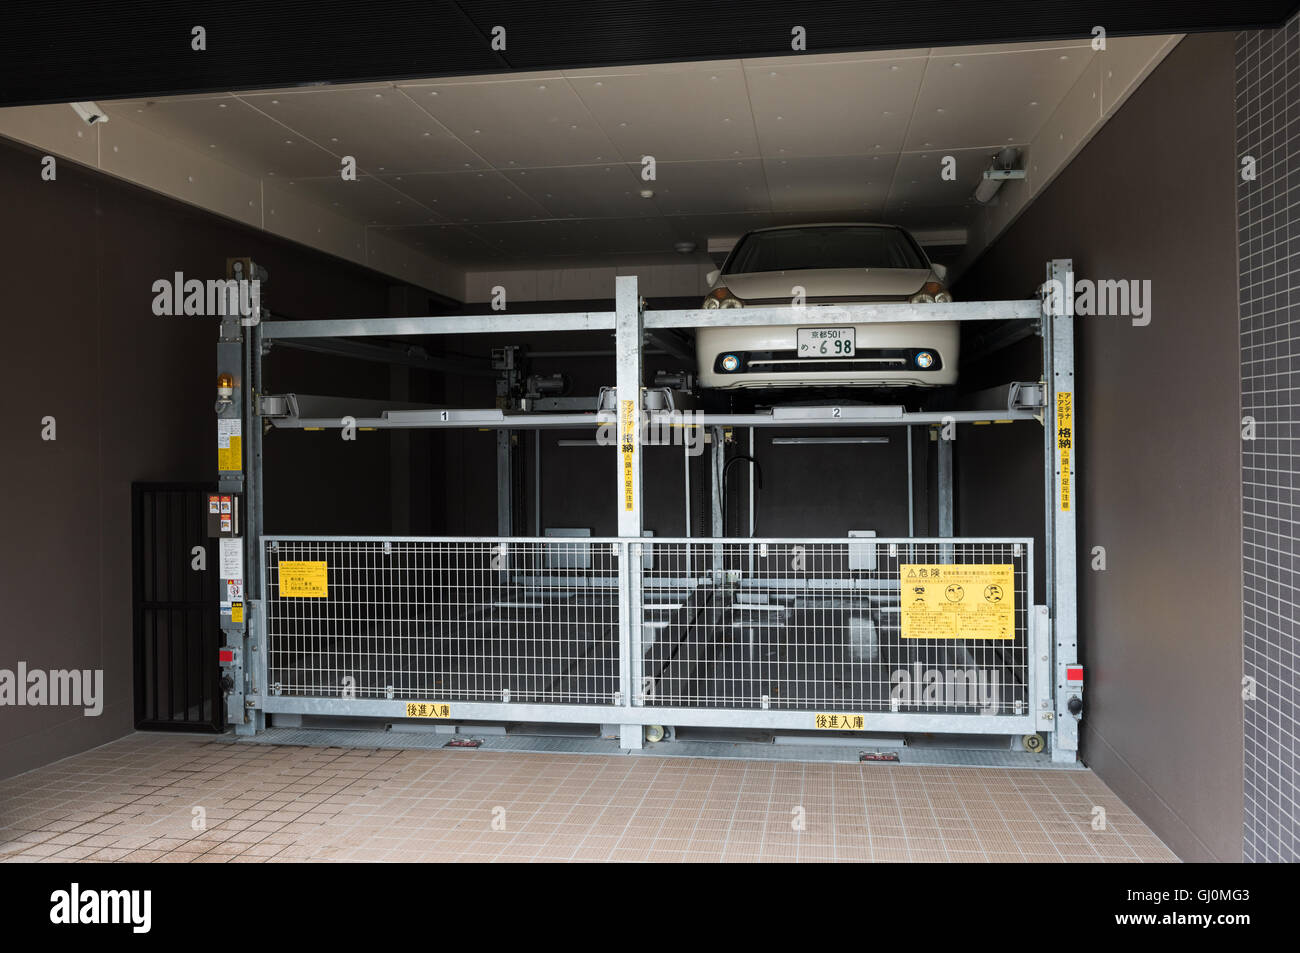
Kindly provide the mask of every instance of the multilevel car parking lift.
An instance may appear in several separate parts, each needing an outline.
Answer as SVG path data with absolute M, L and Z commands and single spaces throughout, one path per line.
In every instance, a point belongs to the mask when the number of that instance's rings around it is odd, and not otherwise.
M 1033 752 L 1048 740 L 1054 762 L 1075 761 L 1083 688 L 1077 660 L 1074 491 L 1072 266 L 1068 260 L 1053 260 L 1039 300 L 661 311 L 645 310 L 634 277 L 617 277 L 613 312 L 285 321 L 235 313 L 222 321 L 217 368 L 230 386 L 219 403 L 219 510 L 232 509 L 236 518 L 222 525 L 222 664 L 229 719 L 241 735 L 258 732 L 269 715 L 377 718 L 393 723 L 431 719 L 446 730 L 465 722 L 608 725 L 626 748 L 640 748 L 648 727 L 734 727 L 796 732 L 920 733 L 1005 736 Z M 468 428 L 497 430 L 596 429 L 616 445 L 617 537 L 571 539 L 510 534 L 487 538 L 264 536 L 262 438 L 277 429 L 348 429 Z M 1047 593 L 1035 601 L 1032 538 L 954 538 L 951 442 L 938 440 L 939 537 L 851 539 L 723 538 L 718 495 L 724 428 L 908 427 L 1015 420 L 1040 422 L 1043 427 Z M 1043 377 L 1002 387 L 997 407 L 938 412 L 865 405 L 776 407 L 755 413 L 687 413 L 670 409 L 644 386 L 642 358 L 646 337 L 669 330 L 716 326 L 1008 321 L 1041 333 Z M 584 412 L 449 408 L 263 392 L 262 358 L 273 345 L 377 349 L 360 338 L 556 331 L 614 331 L 616 370 L 613 400 Z M 713 536 L 645 539 L 642 512 L 643 427 L 691 427 L 712 436 Z M 257 273 L 247 259 L 235 262 L 234 278 Z

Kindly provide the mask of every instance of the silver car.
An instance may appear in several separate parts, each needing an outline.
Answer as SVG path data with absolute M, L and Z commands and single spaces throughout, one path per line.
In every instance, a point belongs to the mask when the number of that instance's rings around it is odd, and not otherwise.
M 777 227 L 750 231 L 737 242 L 720 271 L 709 275 L 710 290 L 702 306 L 707 309 L 805 306 L 805 320 L 790 326 L 699 328 L 695 337 L 700 381 L 707 388 L 838 386 L 940 386 L 956 382 L 960 329 L 956 322 L 817 325 L 817 310 L 822 307 L 865 302 L 944 302 L 953 300 L 945 285 L 946 269 L 931 262 L 914 238 L 899 226 L 848 222 Z

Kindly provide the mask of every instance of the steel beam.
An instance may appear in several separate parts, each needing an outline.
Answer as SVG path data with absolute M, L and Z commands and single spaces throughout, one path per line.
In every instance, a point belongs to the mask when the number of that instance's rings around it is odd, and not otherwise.
M 970 321 L 1036 320 L 1042 316 L 1039 300 L 915 304 L 900 302 L 805 307 L 762 307 L 735 309 L 646 311 L 642 329 L 650 331 L 674 328 L 786 326 L 813 323 L 820 325 Z M 263 335 L 267 341 L 315 338 L 493 333 L 528 333 L 550 331 L 615 330 L 617 312 L 574 312 L 551 314 L 500 314 L 394 318 L 370 318 L 264 322 Z
M 512 413 L 493 408 L 471 409 L 382 410 L 374 417 L 347 411 L 378 410 L 374 401 L 355 401 L 339 398 L 333 408 L 346 412 L 327 416 L 285 416 L 267 417 L 273 427 L 284 429 L 338 429 L 345 414 L 353 417 L 359 429 L 443 428 L 460 429 L 568 430 L 593 429 L 619 424 L 615 412 L 575 413 Z M 824 407 L 777 408 L 772 412 L 745 414 L 706 414 L 656 411 L 646 414 L 650 429 L 657 431 L 683 421 L 695 427 L 767 428 L 893 426 L 941 424 L 950 420 L 960 423 L 1018 421 L 1037 421 L 1037 415 L 1030 410 L 1002 411 L 905 412 L 901 407 Z

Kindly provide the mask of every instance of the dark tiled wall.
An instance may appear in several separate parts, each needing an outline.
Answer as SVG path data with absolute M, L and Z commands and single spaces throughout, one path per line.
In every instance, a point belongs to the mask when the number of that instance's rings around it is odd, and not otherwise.
M 1256 160 L 1256 178 L 1238 183 L 1240 332 L 1243 416 L 1255 419 L 1254 439 L 1243 439 L 1243 471 L 1244 675 L 1254 682 L 1254 698 L 1247 697 L 1244 720 L 1244 859 L 1254 861 L 1297 861 L 1296 774 L 1297 618 L 1300 606 L 1296 569 L 1298 524 L 1300 520 L 1300 281 L 1300 20 L 1297 16 L 1281 29 L 1238 34 L 1235 62 L 1237 145 L 1239 159 L 1249 156 Z

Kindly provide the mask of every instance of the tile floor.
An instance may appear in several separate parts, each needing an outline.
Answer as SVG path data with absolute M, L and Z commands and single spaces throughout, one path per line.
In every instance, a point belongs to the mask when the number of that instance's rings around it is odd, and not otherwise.
M 1176 861 L 1174 855 L 1089 771 L 752 761 L 477 751 L 290 747 L 139 733 L 0 783 L 0 861 L 140 861 L 201 862 L 386 861 Z M 1105 809 L 1105 831 L 1091 829 L 1096 807 Z

